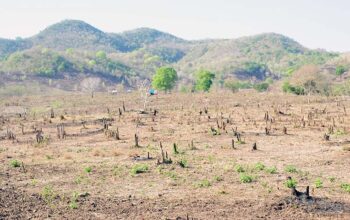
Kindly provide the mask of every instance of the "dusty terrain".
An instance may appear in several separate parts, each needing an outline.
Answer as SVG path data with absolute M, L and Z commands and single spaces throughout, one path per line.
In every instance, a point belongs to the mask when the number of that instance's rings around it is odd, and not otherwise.
M 97 93 L 93 99 L 88 95 L 72 94 L 2 98 L 0 104 L 0 219 L 63 219 L 282 219 L 350 219 L 350 193 L 345 184 L 350 184 L 350 101 L 348 97 L 337 98 L 297 96 L 267 93 L 259 94 L 252 91 L 235 93 L 181 94 L 163 94 L 148 98 L 147 108 L 145 112 L 140 113 L 143 103 L 139 93 L 113 95 Z M 288 175 L 296 181 L 296 189 L 303 192 L 308 185 L 312 199 L 301 200 L 291 195 L 291 190 L 285 185 Z M 57 132 L 63 127 L 66 136 L 60 139 Z M 41 140 L 36 141 L 36 133 L 41 130 Z M 138 138 L 139 146 L 135 146 L 135 133 Z M 161 153 L 160 142 L 163 148 L 164 162 Z M 258 150 L 251 150 L 255 142 Z M 120 140 L 115 136 L 118 129 Z M 237 141 L 237 133 L 242 139 Z M 51 108 L 54 114 L 51 118 Z

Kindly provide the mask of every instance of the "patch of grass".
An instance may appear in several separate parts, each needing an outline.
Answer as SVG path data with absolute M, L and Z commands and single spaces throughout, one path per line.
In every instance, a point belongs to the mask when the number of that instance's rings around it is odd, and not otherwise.
M 237 141 L 236 143 L 240 145 L 246 144 L 246 142 L 241 140 L 242 141 Z
M 114 166 L 112 172 L 114 176 L 122 177 L 124 173 L 124 168 L 120 166 Z
M 271 174 L 276 174 L 277 173 L 277 169 L 274 165 L 273 167 L 268 167 L 264 170 L 268 173 Z
M 297 185 L 297 181 L 295 179 L 291 178 L 292 179 L 288 179 L 285 183 L 284 185 L 288 188 L 295 188 Z
M 10 162 L 10 166 L 16 168 L 20 167 L 21 166 L 21 162 L 17 160 L 11 160 Z
M 41 192 L 41 196 L 43 199 L 47 204 L 51 204 L 54 200 L 56 196 L 56 193 L 54 191 L 52 186 L 50 185 L 48 185 L 44 187 Z
M 350 184 L 348 183 L 343 183 L 342 185 L 341 183 L 341 188 L 346 192 L 350 193 Z
M 342 136 L 347 134 L 347 132 L 345 130 L 337 129 L 334 133 L 335 136 Z
M 162 172 L 162 174 L 172 179 L 173 180 L 177 180 L 178 178 L 178 176 L 175 172 L 171 171 L 166 171 Z
M 242 165 L 239 165 L 239 164 L 235 166 L 234 169 L 236 172 L 241 173 L 245 172 L 245 170 Z
M 241 173 L 239 178 L 240 178 L 241 183 L 251 183 L 253 181 L 253 177 L 244 173 Z
M 315 187 L 318 188 L 322 188 L 323 186 L 323 181 L 319 178 L 318 177 L 315 181 Z
M 211 186 L 211 182 L 209 180 L 205 179 L 203 180 L 202 180 L 197 183 L 197 187 L 202 188 L 207 188 Z
M 32 179 L 31 181 L 31 185 L 34 186 L 36 186 L 38 182 L 37 179 Z
M 130 173 L 132 174 L 130 175 L 134 175 L 147 172 L 149 169 L 148 165 L 146 164 L 138 164 L 134 165 L 131 169 Z
M 69 203 L 69 208 L 73 209 L 77 209 L 78 207 L 78 202 L 77 204 L 78 196 L 79 196 L 77 192 L 74 192 L 72 195 L 71 199 Z
M 179 162 L 178 160 L 178 164 L 181 166 L 179 167 L 186 168 L 188 167 L 188 163 L 186 159 L 182 158 Z
M 220 176 L 214 176 L 214 180 L 218 182 L 223 181 L 223 178 Z
M 265 169 L 265 165 L 263 163 L 259 162 L 255 164 L 254 169 L 260 171 L 264 170 Z
M 284 170 L 286 171 L 284 172 L 293 173 L 297 173 L 297 170 L 295 166 L 293 165 L 287 165 Z
M 85 167 L 84 170 L 84 172 L 89 173 L 93 172 L 92 171 L 92 167 L 88 166 L 90 167 Z

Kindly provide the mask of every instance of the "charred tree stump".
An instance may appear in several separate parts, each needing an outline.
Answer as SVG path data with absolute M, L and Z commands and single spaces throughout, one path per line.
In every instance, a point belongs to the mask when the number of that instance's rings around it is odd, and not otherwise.
M 120 140 L 119 131 L 118 126 L 115 133 L 115 138 L 116 140 Z
M 134 135 L 135 143 L 135 147 L 140 147 L 139 144 L 139 138 L 137 134 Z
M 283 132 L 286 136 L 287 134 L 287 127 L 283 127 Z
M 257 149 L 257 144 L 255 142 L 252 146 L 252 151 L 258 150 Z
M 55 116 L 53 108 L 51 108 L 50 117 L 51 119 L 55 118 Z
M 61 124 L 57 126 L 57 135 L 58 139 L 65 139 L 66 135 L 65 129 L 63 124 Z
M 325 141 L 329 141 L 330 139 L 330 135 L 326 133 L 324 135 L 324 139 Z
M 38 131 L 36 135 L 36 142 L 38 143 L 42 143 L 44 140 L 44 138 L 42 134 L 42 131 Z

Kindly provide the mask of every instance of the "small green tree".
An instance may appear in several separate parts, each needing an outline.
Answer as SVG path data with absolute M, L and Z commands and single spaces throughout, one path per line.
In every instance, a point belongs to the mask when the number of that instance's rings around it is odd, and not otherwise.
M 159 90 L 168 91 L 172 89 L 175 85 L 176 82 L 178 78 L 177 73 L 174 68 L 170 67 L 159 67 L 161 68 L 157 69 L 156 73 L 153 77 L 152 84 L 153 87 Z
M 336 75 L 340 76 L 340 75 L 344 74 L 347 70 L 347 68 L 345 66 L 341 65 L 340 65 L 336 67 Z
M 215 79 L 215 74 L 209 71 L 205 70 L 199 70 L 196 74 L 196 87 L 195 85 L 196 90 L 201 91 L 209 91 L 210 88 L 213 82 L 214 77 Z
M 100 60 L 105 60 L 107 57 L 106 53 L 103 51 L 99 51 L 97 52 L 96 53 L 96 58 L 98 58 Z

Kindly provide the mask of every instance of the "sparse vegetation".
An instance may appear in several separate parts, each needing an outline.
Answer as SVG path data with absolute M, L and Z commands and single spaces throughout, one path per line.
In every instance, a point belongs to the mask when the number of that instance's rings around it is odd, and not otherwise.
M 341 188 L 346 192 L 350 193 L 350 184 L 346 183 L 342 183 L 344 184 L 341 184 Z
M 286 166 L 285 166 L 284 170 L 286 171 L 284 172 L 292 173 L 296 173 L 297 172 L 297 168 L 293 165 L 288 165 Z
M 295 188 L 297 185 L 297 181 L 295 179 L 291 178 L 289 179 L 285 182 L 285 186 L 289 188 Z
M 198 186 L 196 187 L 203 188 L 207 188 L 211 186 L 211 182 L 209 180 L 205 179 L 200 181 L 196 184 Z
M 318 188 L 322 188 L 323 186 L 323 181 L 319 178 L 318 177 L 315 181 L 315 187 Z
M 240 176 L 239 177 L 241 182 L 244 183 L 251 183 L 253 181 L 253 177 L 249 175 L 244 173 L 240 173 Z
M 148 165 L 144 164 L 135 164 L 131 169 L 130 173 L 133 175 L 134 175 L 147 172 L 149 169 Z
M 277 173 L 277 169 L 274 165 L 273 167 L 266 167 L 265 170 L 267 173 L 272 174 L 276 174 Z

